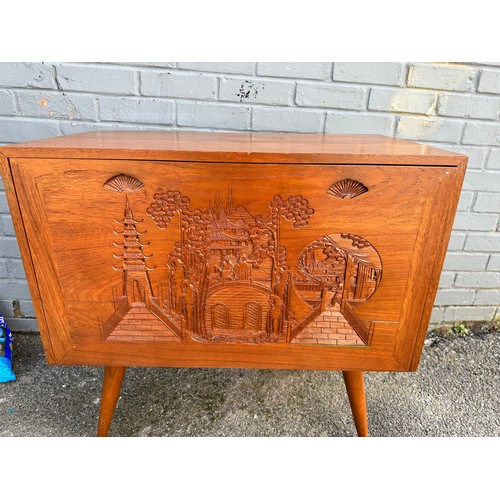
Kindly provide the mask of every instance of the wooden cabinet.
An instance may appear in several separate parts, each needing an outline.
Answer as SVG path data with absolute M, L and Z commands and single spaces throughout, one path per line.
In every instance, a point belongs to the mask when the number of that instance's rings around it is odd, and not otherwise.
M 49 364 L 106 365 L 105 386 L 117 386 L 115 366 L 228 367 L 336 370 L 359 372 L 368 370 L 407 371 L 417 370 L 468 158 L 434 148 L 381 136 L 109 131 L 73 135 L 2 148 L 2 173 Z

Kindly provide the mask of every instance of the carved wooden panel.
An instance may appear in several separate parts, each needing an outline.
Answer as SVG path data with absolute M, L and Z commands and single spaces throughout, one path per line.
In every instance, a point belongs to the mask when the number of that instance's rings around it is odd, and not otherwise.
M 143 219 L 136 220 L 127 195 L 144 188 L 145 184 L 137 178 L 121 173 L 107 180 L 103 187 L 124 197 L 123 218 L 116 221 L 119 227 L 113 233 L 121 239 L 112 243 L 122 253 L 112 255 L 122 263 L 120 267 L 112 267 L 122 275 L 122 283 L 112 288 L 114 311 L 101 327 L 104 337 L 109 340 L 123 340 L 183 341 L 190 339 L 200 342 L 255 343 L 283 342 L 309 344 L 368 344 L 373 322 L 361 320 L 355 310 L 374 293 L 382 278 L 382 265 L 376 250 L 362 237 L 348 233 L 324 235 L 303 248 L 294 266 L 287 264 L 287 251 L 281 240 L 282 225 L 287 224 L 298 230 L 308 225 L 315 212 L 306 198 L 299 194 L 286 196 L 275 194 L 269 202 L 267 213 L 253 214 L 233 197 L 232 188 L 228 189 L 224 199 L 218 191 L 205 207 L 193 207 L 190 198 L 176 189 L 162 189 L 154 194 L 146 212 L 160 230 L 173 232 L 178 238 L 165 263 L 167 279 L 153 290 L 146 261 L 152 257 L 142 250 L 150 244 L 142 240 L 147 231 L 139 232 L 138 225 Z M 344 191 L 352 194 L 338 197 L 345 198 L 368 191 L 351 180 Z
M 439 195 L 450 180 L 457 178 L 452 167 L 405 167 L 374 165 L 263 164 L 120 160 L 17 158 L 11 164 L 40 294 L 46 323 L 57 362 L 163 366 L 243 366 L 291 368 L 378 369 L 397 370 L 408 365 L 413 347 L 416 295 L 420 304 L 429 295 L 423 288 L 436 258 L 435 242 L 431 244 L 428 227 L 435 231 L 450 218 L 433 214 L 450 201 Z M 347 186 L 344 180 L 356 181 L 365 188 Z M 331 194 L 340 183 L 344 197 Z

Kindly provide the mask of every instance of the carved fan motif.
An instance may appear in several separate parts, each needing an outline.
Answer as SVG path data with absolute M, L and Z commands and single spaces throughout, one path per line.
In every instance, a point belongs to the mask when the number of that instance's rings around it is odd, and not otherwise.
M 119 192 L 131 193 L 143 188 L 145 184 L 138 179 L 125 174 L 119 174 L 107 180 L 102 186 L 114 192 L 121 193 Z
M 361 183 L 357 181 L 350 179 L 344 179 L 331 185 L 327 192 L 331 195 L 343 199 L 351 199 L 356 197 L 368 191 L 368 188 Z

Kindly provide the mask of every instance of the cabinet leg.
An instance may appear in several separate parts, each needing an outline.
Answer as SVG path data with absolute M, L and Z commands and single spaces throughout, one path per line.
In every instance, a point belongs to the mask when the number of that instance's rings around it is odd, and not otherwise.
M 126 369 L 126 367 L 116 367 L 104 366 L 104 377 L 103 382 L 97 433 L 97 437 L 106 437 L 108 434 L 118 398 L 120 393 L 121 388 Z
M 343 371 L 343 375 L 351 409 L 353 416 L 358 436 L 361 437 L 368 437 L 368 426 L 365 395 L 364 384 L 364 372 L 360 371 Z

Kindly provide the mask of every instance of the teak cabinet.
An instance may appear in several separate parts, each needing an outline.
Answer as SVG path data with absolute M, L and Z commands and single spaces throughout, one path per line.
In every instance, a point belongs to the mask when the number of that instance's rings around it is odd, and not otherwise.
M 335 370 L 343 371 L 359 434 L 367 434 L 362 372 L 367 370 L 408 371 L 417 370 L 467 163 L 465 156 L 401 140 L 372 135 L 337 135 L 102 131 L 65 136 L 1 148 L 1 170 L 48 361 L 53 364 L 105 366 L 99 435 L 107 434 L 126 366 L 211 367 Z

